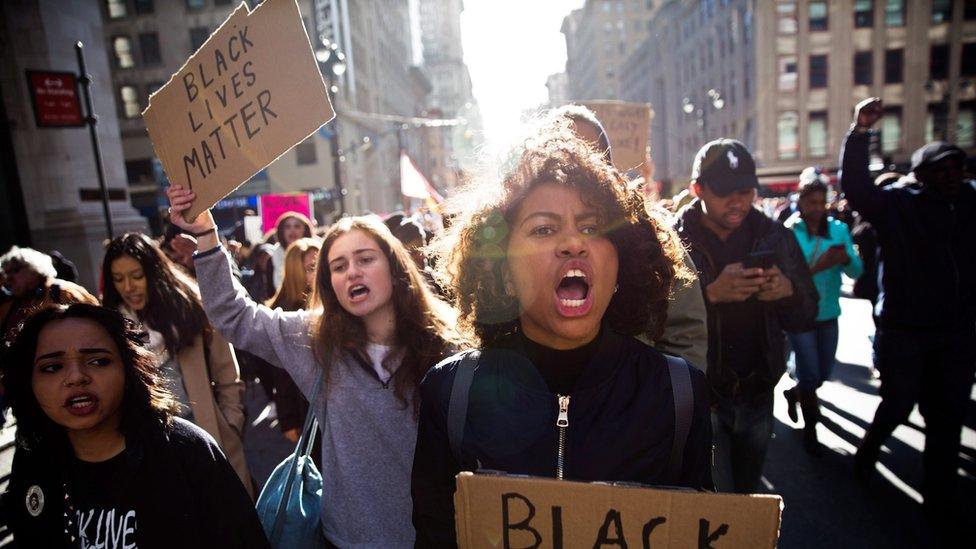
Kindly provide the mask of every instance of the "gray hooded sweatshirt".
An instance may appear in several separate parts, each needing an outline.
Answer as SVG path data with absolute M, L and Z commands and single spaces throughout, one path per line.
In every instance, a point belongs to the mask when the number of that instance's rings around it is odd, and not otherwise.
M 229 256 L 219 248 L 195 255 L 195 266 L 205 310 L 214 328 L 237 348 L 243 349 L 287 371 L 309 402 L 316 402 L 315 413 L 322 430 L 321 471 L 324 483 L 321 516 L 324 533 L 331 543 L 344 548 L 405 548 L 414 546 L 415 534 L 411 521 L 412 508 L 410 482 L 417 432 L 412 403 L 405 405 L 396 398 L 392 385 L 382 381 L 375 371 L 376 365 L 361 365 L 351 358 L 333 363 L 329 376 L 317 395 L 310 394 L 321 369 L 313 355 L 308 327 L 313 313 L 306 311 L 285 312 L 280 309 L 272 310 L 253 301 L 232 275 Z

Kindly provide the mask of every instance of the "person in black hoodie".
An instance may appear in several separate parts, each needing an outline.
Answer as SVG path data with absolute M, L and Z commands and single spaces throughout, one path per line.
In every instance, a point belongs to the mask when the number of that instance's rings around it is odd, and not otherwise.
M 247 492 L 212 438 L 206 432 L 175 416 L 176 402 L 157 375 L 153 356 L 141 344 L 142 335 L 121 314 L 106 308 L 84 304 L 46 308 L 26 320 L 4 360 L 3 381 L 18 421 L 15 452 L 9 485 L 0 504 L 1 513 L 20 547 L 99 547 L 109 549 L 128 547 L 269 547 Z
M 856 105 L 854 122 L 842 148 L 840 182 L 852 206 L 875 227 L 879 239 L 882 277 L 878 296 L 879 322 L 878 367 L 881 373 L 881 403 L 856 455 L 856 471 L 862 479 L 872 475 L 883 444 L 899 424 L 907 420 L 917 401 L 925 421 L 924 479 L 921 491 L 928 514 L 940 523 L 960 515 L 955 494 L 962 427 L 976 369 L 976 230 L 976 182 L 965 177 L 965 152 L 945 142 L 932 142 L 912 153 L 911 175 L 884 189 L 873 185 L 868 168 L 870 129 L 884 115 L 880 98 L 869 98 Z
M 412 479 L 413 512 L 418 548 L 455 546 L 453 495 L 458 471 L 486 469 L 510 473 L 584 481 L 619 481 L 710 489 L 710 434 L 704 374 L 680 360 L 676 366 L 690 385 L 687 416 L 677 416 L 667 357 L 633 337 L 646 331 L 652 341 L 664 327 L 671 283 L 682 264 L 681 245 L 666 223 L 649 215 L 638 192 L 586 142 L 574 133 L 567 118 L 548 118 L 525 144 L 512 171 L 501 181 L 479 183 L 456 202 L 464 208 L 449 231 L 435 243 L 440 276 L 459 307 L 459 330 L 481 345 L 460 437 L 449 436 L 448 413 L 458 369 L 469 366 L 465 352 L 447 359 L 430 371 L 422 382 L 419 430 Z M 686 418 L 689 425 L 683 452 L 674 449 L 676 417 Z
M 818 295 L 806 262 L 793 233 L 752 206 L 759 186 L 754 162 L 747 148 L 737 140 L 719 139 L 704 145 L 697 154 L 692 168 L 693 190 L 698 198 L 678 213 L 677 232 L 689 248 L 699 275 L 707 309 L 709 343 L 707 372 L 715 448 L 713 476 L 718 491 L 748 493 L 757 491 L 773 424 L 773 390 L 786 368 L 784 330 L 800 332 L 812 330 L 817 312 Z

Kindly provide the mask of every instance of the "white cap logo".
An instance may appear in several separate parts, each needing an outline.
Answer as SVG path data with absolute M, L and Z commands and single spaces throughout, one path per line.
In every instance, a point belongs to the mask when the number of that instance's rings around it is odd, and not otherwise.
M 732 169 L 737 169 L 739 161 L 737 157 L 732 150 L 727 151 L 727 155 L 729 162 L 729 167 Z

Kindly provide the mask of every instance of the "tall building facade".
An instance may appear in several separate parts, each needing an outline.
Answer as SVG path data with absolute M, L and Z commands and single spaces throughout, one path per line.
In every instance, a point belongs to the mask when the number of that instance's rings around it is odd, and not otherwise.
M 68 3 L 51 0 L 17 0 L 0 3 L 0 254 L 5 253 L 11 244 L 28 245 L 44 252 L 59 250 L 79 267 L 79 282 L 95 293 L 107 234 L 92 142 L 88 127 L 51 128 L 38 125 L 25 71 L 53 71 L 79 73 L 74 48 L 77 40 L 84 44 L 87 71 L 92 77 L 92 101 L 98 120 L 96 128 L 115 235 L 145 228 L 147 223 L 129 204 L 121 140 L 112 89 L 109 59 L 103 46 L 102 19 L 98 0 L 82 0 Z
M 566 72 L 559 72 L 551 75 L 547 78 L 546 83 L 549 98 L 548 105 L 551 108 L 556 108 L 569 102 L 568 78 Z
M 116 100 L 116 112 L 122 137 L 126 174 L 133 205 L 152 222 L 156 231 L 160 229 L 159 211 L 168 206 L 161 189 L 166 180 L 140 114 L 148 106 L 149 96 L 167 81 L 241 3 L 235 0 L 98 0 L 103 22 L 103 40 L 112 68 L 112 90 Z M 239 195 L 330 189 L 334 187 L 330 144 L 325 135 L 315 134 L 263 170 L 234 194 Z M 318 36 L 313 26 L 314 0 L 299 0 L 298 4 L 314 48 Z M 319 205 L 319 209 L 335 207 L 333 203 Z M 246 3 L 253 8 L 259 3 L 250 0 Z
M 569 98 L 574 101 L 620 99 L 624 60 L 649 36 L 652 16 L 659 7 L 660 0 L 586 0 L 582 8 L 573 11 L 563 19 L 561 31 L 565 36 L 567 52 L 566 70 Z
M 934 138 L 955 142 L 971 155 L 976 151 L 973 124 L 976 108 L 976 3 L 942 0 L 910 1 L 900 0 L 730 0 L 726 2 L 677 0 L 665 3 L 652 20 L 652 36 L 627 60 L 624 99 L 650 101 L 656 110 L 652 149 L 659 177 L 687 181 L 694 153 L 706 141 L 723 135 L 743 140 L 756 155 L 761 181 L 776 191 L 791 188 L 803 167 L 816 166 L 835 172 L 839 148 L 851 119 L 852 107 L 865 97 L 881 96 L 886 106 L 874 152 L 874 167 L 895 166 L 905 169 L 912 151 Z
M 663 3 L 651 18 L 651 33 L 624 62 L 621 83 L 621 98 L 630 101 L 651 103 L 655 111 L 650 138 L 651 153 L 655 164 L 655 178 L 661 180 L 686 180 L 694 155 L 703 143 L 718 136 L 733 136 L 743 141 L 752 150 L 756 150 L 755 126 L 756 108 L 755 75 L 754 0 L 730 0 L 721 2 L 673 1 Z
M 463 56 L 460 19 L 464 8 L 462 0 L 418 0 L 424 66 L 430 75 L 433 88 L 429 105 L 432 112 L 449 119 L 460 118 L 466 120 L 464 124 L 428 131 L 432 140 L 442 141 L 439 148 L 446 156 L 434 160 L 437 164 L 430 177 L 436 187 L 449 191 L 459 183 L 460 176 L 474 156 L 474 149 L 480 141 L 479 136 L 481 129 L 477 103 L 473 95 L 471 77 Z

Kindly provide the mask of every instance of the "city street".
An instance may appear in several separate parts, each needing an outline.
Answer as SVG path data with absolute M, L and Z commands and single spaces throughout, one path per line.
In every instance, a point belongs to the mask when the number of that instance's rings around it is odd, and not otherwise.
M 765 466 L 764 485 L 769 492 L 781 494 L 784 499 L 783 521 L 779 546 L 786 548 L 853 547 L 925 547 L 926 527 L 920 512 L 920 490 L 922 475 L 921 452 L 924 445 L 924 423 L 916 408 L 908 425 L 900 426 L 885 448 L 878 473 L 867 487 L 856 482 L 851 472 L 851 456 L 870 421 L 878 402 L 878 381 L 872 379 L 869 367 L 871 357 L 869 336 L 873 331 L 868 302 L 842 298 L 841 335 L 834 380 L 826 383 L 820 393 L 824 420 L 818 435 L 826 450 L 821 457 L 811 457 L 802 450 L 801 432 L 789 421 L 780 391 L 792 383 L 785 377 L 777 391 L 774 434 Z M 245 440 L 248 461 L 256 481 L 260 486 L 274 467 L 292 448 L 279 433 L 276 421 L 260 387 L 251 384 L 247 391 L 249 426 Z M 971 517 L 976 509 L 976 403 L 971 400 L 963 438 L 964 464 L 960 479 L 961 492 L 967 495 Z M 0 474 L 6 475 L 9 470 L 13 429 L 7 428 L 0 435 Z

